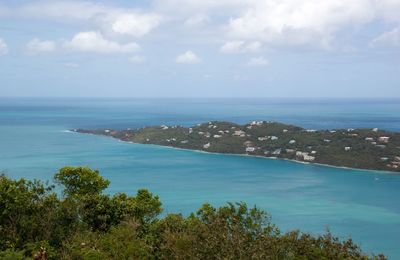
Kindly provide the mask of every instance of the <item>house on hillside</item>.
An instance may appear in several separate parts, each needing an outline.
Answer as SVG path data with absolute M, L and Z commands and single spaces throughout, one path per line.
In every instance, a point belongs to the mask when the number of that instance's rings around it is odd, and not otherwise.
M 390 138 L 391 137 L 384 136 L 382 136 L 378 138 L 378 141 L 384 143 L 388 143 Z
M 238 131 L 233 131 L 235 132 L 231 135 L 235 136 L 244 137 L 246 136 L 246 133 L 245 132 L 241 130 L 236 130 Z
M 246 147 L 245 151 L 248 152 L 255 152 L 256 148 L 254 147 Z

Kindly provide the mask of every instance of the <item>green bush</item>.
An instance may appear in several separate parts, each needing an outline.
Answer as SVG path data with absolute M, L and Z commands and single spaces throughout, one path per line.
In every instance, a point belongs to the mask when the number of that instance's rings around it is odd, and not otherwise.
M 61 198 L 53 191 L 54 187 L 40 181 L 14 180 L 0 174 L 0 259 L 180 259 L 385 259 L 384 255 L 368 256 L 351 240 L 341 241 L 328 232 L 321 236 L 314 236 L 296 231 L 282 233 L 272 222 L 267 213 L 254 207 L 249 209 L 245 203 L 230 203 L 217 209 L 205 203 L 197 212 L 185 217 L 179 214 L 169 214 L 160 218 L 162 210 L 159 198 L 146 190 L 139 190 L 135 196 L 129 196 L 123 193 L 112 196 L 102 193 L 109 184 L 98 172 L 85 167 L 67 167 L 60 170 L 55 176 L 56 182 L 64 187 L 63 194 Z

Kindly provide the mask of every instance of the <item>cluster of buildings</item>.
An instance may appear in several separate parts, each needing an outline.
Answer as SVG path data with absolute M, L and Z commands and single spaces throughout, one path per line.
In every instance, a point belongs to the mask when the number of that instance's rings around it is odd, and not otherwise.
M 234 131 L 233 135 L 232 133 L 233 136 L 244 137 L 246 136 L 246 132 L 245 132 L 241 130 L 237 130 L 235 131 Z
M 243 143 L 245 153 L 258 154 L 262 153 L 266 156 L 278 156 L 285 153 L 290 158 L 294 158 L 299 161 L 312 162 L 316 161 L 316 156 L 317 152 L 312 150 L 312 147 L 308 147 L 309 151 L 305 151 L 297 150 L 295 146 L 297 142 L 294 138 L 288 141 L 288 147 L 262 151 L 262 148 L 257 146 L 256 144 L 250 141 L 247 141 Z M 216 123 L 210 122 L 201 130 L 196 133 L 206 138 L 219 139 L 227 135 L 230 135 L 236 137 L 249 137 L 252 136 L 245 131 L 235 126 L 232 126 L 228 128 L 218 129 L 219 127 Z M 385 148 L 391 138 L 387 136 L 381 136 L 377 137 L 375 133 L 374 135 L 365 137 L 365 141 L 369 142 L 377 147 Z M 386 157 L 382 157 L 381 160 L 387 163 L 387 167 L 395 169 L 400 168 L 400 156 L 396 156 L 393 161 Z M 257 140 L 261 142 L 268 141 L 274 141 L 280 138 L 277 136 L 266 136 L 257 136 Z M 253 121 L 248 124 L 247 128 L 250 128 L 260 126 L 269 122 L 261 121 Z M 350 128 L 342 132 L 348 136 L 358 136 L 354 129 Z M 203 149 L 208 149 L 212 146 L 212 142 L 206 142 L 202 144 Z M 344 146 L 344 151 L 348 152 L 352 150 L 352 146 Z M 318 130 L 309 129 L 302 131 L 309 133 L 314 133 Z M 331 139 L 322 139 L 324 143 L 330 143 Z M 189 140 L 181 140 L 180 144 L 187 144 Z M 160 127 L 165 130 L 172 128 L 164 125 Z M 191 128 L 188 129 L 190 135 L 195 131 Z M 167 140 L 169 142 L 176 141 L 175 137 Z M 283 134 L 289 131 L 286 129 L 282 130 Z M 378 129 L 373 129 L 372 132 L 378 132 Z M 333 130 L 329 133 L 334 133 L 337 131 Z
M 311 162 L 315 161 L 315 156 L 310 156 L 308 152 L 297 151 L 296 154 L 296 158 L 299 159 L 306 161 Z M 314 152 L 316 152 L 312 154 L 314 154 L 317 152 L 313 151 Z
M 274 141 L 280 139 L 276 136 L 265 136 L 263 137 L 258 137 L 258 140 L 261 141 L 265 141 L 270 140 Z
M 400 156 L 395 156 L 393 161 L 392 161 L 386 165 L 388 167 L 394 169 L 399 169 L 400 167 Z
M 370 144 L 375 146 L 379 148 L 385 148 L 388 143 L 389 143 L 390 137 L 386 136 L 381 136 L 375 139 L 374 137 L 367 137 L 366 136 L 365 141 L 370 142 Z

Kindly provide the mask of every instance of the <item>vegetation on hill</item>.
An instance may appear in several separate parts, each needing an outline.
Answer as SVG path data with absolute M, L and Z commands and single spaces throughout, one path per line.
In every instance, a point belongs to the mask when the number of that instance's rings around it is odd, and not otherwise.
M 321 130 L 304 129 L 296 126 L 264 121 L 256 121 L 243 125 L 226 122 L 213 121 L 191 127 L 173 126 L 166 126 L 146 127 L 138 129 L 117 130 L 101 129 L 94 130 L 76 129 L 76 132 L 110 136 L 125 141 L 147 144 L 153 144 L 188 149 L 220 153 L 245 154 L 294 160 L 311 163 L 317 163 L 338 166 L 376 170 L 395 171 L 400 172 L 400 133 L 395 133 L 374 129 L 355 129 Z
M 249 208 L 243 203 L 230 203 L 217 209 L 206 203 L 196 212 L 186 217 L 179 214 L 169 214 L 161 217 L 162 208 L 159 198 L 146 190 L 139 190 L 135 196 L 130 196 L 124 193 L 110 195 L 103 193 L 110 183 L 97 172 L 85 167 L 64 167 L 53 178 L 62 188 L 62 196 L 55 193 L 54 186 L 40 181 L 14 180 L 0 174 L 0 259 L 170 259 L 386 259 L 383 255 L 367 256 L 351 239 L 343 241 L 332 236 L 329 232 L 321 236 L 314 236 L 296 231 L 283 233 L 271 223 L 270 217 L 263 211 L 256 208 Z

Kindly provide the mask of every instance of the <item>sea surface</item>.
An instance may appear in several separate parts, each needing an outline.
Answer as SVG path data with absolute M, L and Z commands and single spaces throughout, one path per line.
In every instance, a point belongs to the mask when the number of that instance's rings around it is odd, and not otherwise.
M 140 188 L 146 188 L 159 195 L 163 203 L 164 213 L 177 212 L 185 214 L 196 210 L 203 203 L 208 202 L 216 206 L 229 202 L 242 201 L 268 211 L 272 215 L 272 219 L 282 230 L 299 229 L 315 234 L 323 233 L 328 227 L 333 234 L 345 238 L 353 238 L 367 252 L 384 253 L 391 259 L 400 259 L 400 175 L 391 173 L 345 169 L 295 163 L 288 161 L 229 155 L 223 155 L 181 150 L 157 146 L 125 143 L 111 138 L 73 133 L 65 130 L 77 128 L 133 128 L 154 125 L 191 125 L 212 120 L 223 120 L 244 123 L 254 120 L 270 120 L 293 124 L 313 129 L 356 128 L 377 128 L 400 132 L 400 99 L 220 99 L 56 99 L 0 98 L 0 167 L 9 177 L 50 180 L 57 169 L 67 165 L 85 165 L 100 170 L 103 176 L 112 181 L 107 193 L 125 192 L 133 195 Z

